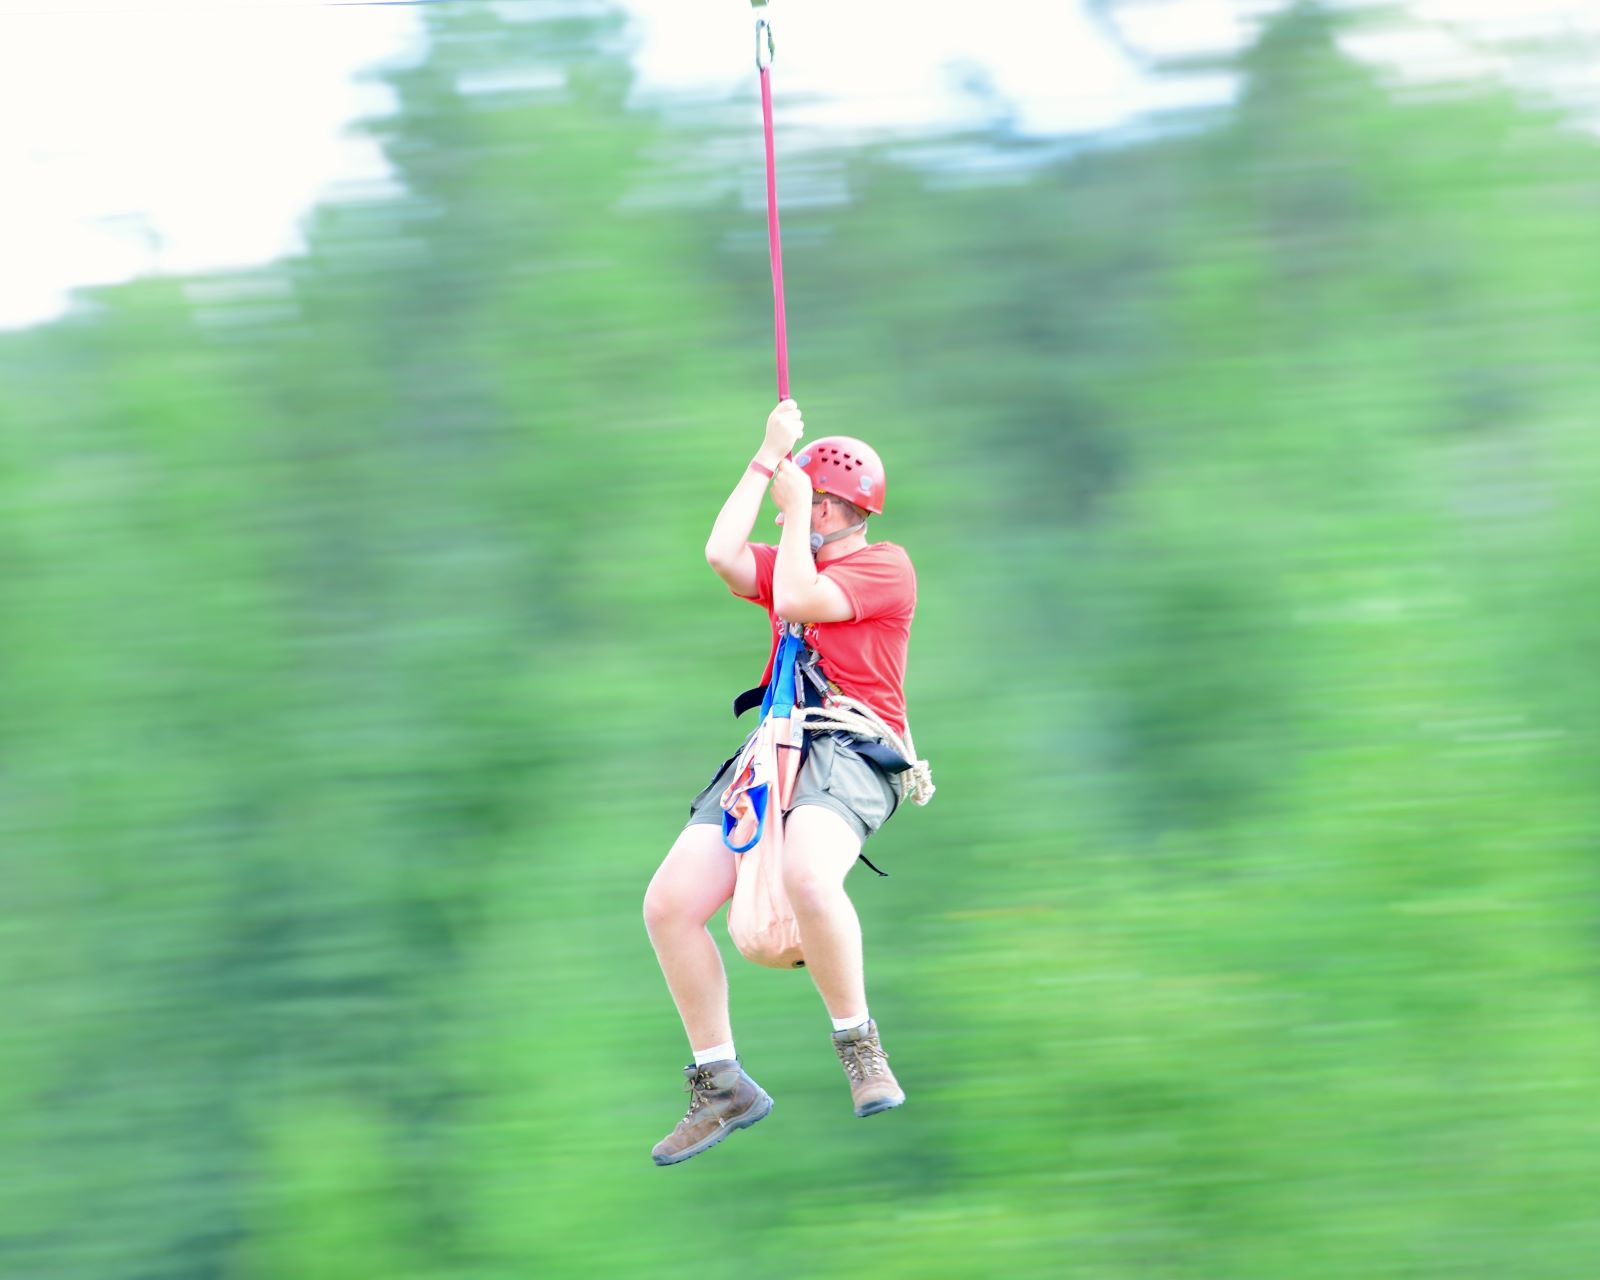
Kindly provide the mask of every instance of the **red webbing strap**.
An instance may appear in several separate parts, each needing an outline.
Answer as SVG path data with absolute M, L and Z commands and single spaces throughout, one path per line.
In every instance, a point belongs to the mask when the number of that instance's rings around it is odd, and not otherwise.
M 776 185 L 772 101 L 769 66 L 761 66 L 760 71 L 765 144 L 768 229 L 774 300 L 774 322 L 778 394 L 780 401 L 790 397 L 781 240 Z

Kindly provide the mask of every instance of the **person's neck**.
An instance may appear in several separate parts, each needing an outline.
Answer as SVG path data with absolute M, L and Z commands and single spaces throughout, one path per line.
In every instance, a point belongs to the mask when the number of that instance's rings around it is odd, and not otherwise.
M 822 565 L 851 554 L 862 549 L 868 545 L 864 531 L 832 543 L 826 544 L 817 552 L 816 563 Z

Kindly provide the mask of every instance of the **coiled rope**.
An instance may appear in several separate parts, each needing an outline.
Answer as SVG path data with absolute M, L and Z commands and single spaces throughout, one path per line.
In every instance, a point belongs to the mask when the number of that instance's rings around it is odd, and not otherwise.
M 917 758 L 909 730 L 903 738 L 866 704 L 835 693 L 824 707 L 796 707 L 795 716 L 808 731 L 824 733 L 838 731 L 865 738 L 878 738 L 913 765 L 910 769 L 890 776 L 902 800 L 910 800 L 921 807 L 927 805 L 936 791 L 929 761 Z

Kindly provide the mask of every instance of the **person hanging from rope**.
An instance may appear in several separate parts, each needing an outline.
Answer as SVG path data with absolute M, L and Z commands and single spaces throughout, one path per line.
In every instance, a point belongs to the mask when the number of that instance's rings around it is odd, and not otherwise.
M 838 702 L 854 731 L 807 731 L 805 755 L 786 805 L 767 819 L 781 821 L 781 876 L 798 928 L 804 961 L 833 1023 L 833 1046 L 847 1074 L 855 1116 L 868 1116 L 902 1105 L 906 1096 L 890 1068 L 867 1004 L 860 923 L 843 883 L 867 840 L 897 809 L 903 792 L 923 804 L 932 793 L 932 783 L 909 741 L 903 683 L 917 588 L 912 562 L 902 546 L 866 540 L 867 519 L 883 511 L 885 479 L 882 463 L 871 447 L 850 437 L 829 437 L 788 456 L 805 431 L 799 406 L 786 398 L 771 412 L 760 448 L 718 514 L 705 549 L 707 562 L 735 596 L 766 608 L 774 635 L 764 683 L 770 679 L 786 634 L 803 636 L 802 684 L 817 690 L 817 702 Z M 694 800 L 686 824 L 649 885 L 643 906 L 648 933 L 691 1045 L 694 1062 L 684 1068 L 691 1105 L 682 1120 L 651 1152 L 657 1165 L 679 1164 L 768 1115 L 773 1101 L 740 1065 L 730 1024 L 726 973 L 706 924 L 736 891 L 736 854 L 725 836 L 724 816 L 733 802 L 736 754 Z M 769 478 L 783 531 L 776 545 L 749 542 Z M 819 705 L 819 723 L 836 724 Z

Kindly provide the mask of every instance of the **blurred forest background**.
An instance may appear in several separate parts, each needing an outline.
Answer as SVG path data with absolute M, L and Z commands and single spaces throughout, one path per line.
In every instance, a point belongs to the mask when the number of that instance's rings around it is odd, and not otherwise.
M 869 849 L 891 879 L 857 875 L 872 1000 L 910 1104 L 867 1125 L 855 1122 L 810 981 L 729 961 L 741 1055 L 779 1104 L 768 1122 L 681 1169 L 654 1169 L 647 1151 L 681 1114 L 684 1040 L 640 923 L 641 892 L 695 793 L 739 736 L 727 700 L 760 673 L 765 621 L 723 592 L 700 558 L 709 521 L 755 445 L 773 398 L 756 84 L 738 102 L 630 108 L 626 25 L 603 8 L 515 23 L 480 5 L 433 10 L 427 59 L 386 69 L 402 110 L 375 122 L 404 190 L 328 203 L 308 227 L 309 252 L 264 269 L 102 288 L 63 321 L 0 338 L 1 821 L 7 850 L 0 950 L 9 1008 L 0 1044 L 0 1275 L 18 1280 L 509 1280 L 513 1277 L 1085 1277 L 1124 1280 L 1575 1279 L 1600 1259 L 1600 796 L 1597 792 L 1600 500 L 1600 144 L 1548 111 L 1486 84 L 1401 92 L 1338 50 L 1339 15 L 1300 4 L 1244 54 L 1241 100 L 1086 144 L 1028 141 L 1007 128 L 781 157 L 795 386 L 811 434 L 862 434 L 887 458 L 891 507 L 872 532 L 909 548 L 922 575 L 909 685 L 913 725 L 941 789 L 930 808 L 904 811 Z

